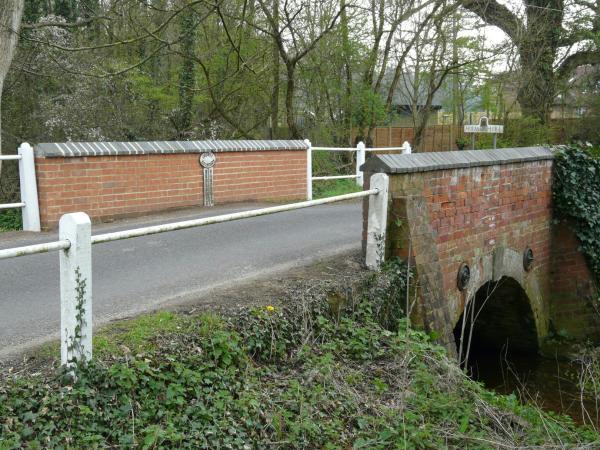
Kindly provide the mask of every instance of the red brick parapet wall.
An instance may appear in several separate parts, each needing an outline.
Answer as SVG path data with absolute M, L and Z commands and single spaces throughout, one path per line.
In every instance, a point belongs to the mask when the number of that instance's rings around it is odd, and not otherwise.
M 94 220 L 101 220 L 203 205 L 203 169 L 198 162 L 200 154 L 211 150 L 216 156 L 213 178 L 213 191 L 215 204 L 242 201 L 288 201 L 306 199 L 307 158 L 306 145 L 303 141 L 188 141 L 180 142 L 38 144 L 35 148 L 35 157 L 41 224 L 44 229 L 55 228 L 61 216 L 66 213 L 84 211 Z
M 463 311 L 465 305 L 485 283 L 507 277 L 516 280 L 528 296 L 536 324 L 540 345 L 553 330 L 566 330 L 571 337 L 586 338 L 598 332 L 597 314 L 590 308 L 587 300 L 594 295 L 593 281 L 576 239 L 568 229 L 554 227 L 552 219 L 552 152 L 544 147 L 477 151 L 419 153 L 408 155 L 379 155 L 369 159 L 363 167 L 366 183 L 373 172 L 384 172 L 390 175 L 390 202 L 386 243 L 386 255 L 405 258 L 410 255 L 417 272 L 420 299 L 415 308 L 415 320 L 427 329 L 437 331 L 443 343 L 451 348 L 454 342 L 452 331 Z M 457 286 L 457 273 L 463 262 L 471 268 L 471 279 L 467 288 L 461 292 Z M 533 249 L 534 265 L 530 271 L 524 270 L 523 255 L 527 248 Z M 366 221 L 363 230 L 363 243 L 366 236 Z M 364 218 L 368 205 L 364 202 Z

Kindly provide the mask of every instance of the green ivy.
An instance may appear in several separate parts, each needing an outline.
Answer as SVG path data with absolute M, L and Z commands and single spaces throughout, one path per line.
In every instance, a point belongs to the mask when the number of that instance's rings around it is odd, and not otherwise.
M 581 243 L 581 249 L 585 255 L 596 278 L 600 278 L 600 159 L 592 149 L 587 149 L 574 145 L 560 148 L 556 155 L 554 163 L 553 197 L 554 213 L 557 220 L 567 220 L 574 228 L 576 235 Z
M 8 210 L 0 211 L 0 232 L 4 231 L 17 230 L 22 229 L 22 217 L 20 209 L 12 209 Z

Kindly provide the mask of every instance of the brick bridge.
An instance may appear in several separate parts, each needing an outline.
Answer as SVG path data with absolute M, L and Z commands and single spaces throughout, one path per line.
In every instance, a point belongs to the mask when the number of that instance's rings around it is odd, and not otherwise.
M 565 333 L 574 338 L 598 336 L 597 315 L 593 308 L 596 290 L 576 239 L 566 226 L 553 224 L 551 204 L 552 152 L 544 147 L 475 151 L 423 153 L 408 155 L 376 155 L 363 165 L 367 181 L 372 173 L 383 172 L 389 175 L 390 200 L 385 255 L 409 258 L 416 270 L 414 300 L 409 311 L 414 322 L 438 335 L 440 341 L 455 355 L 462 336 L 468 335 L 470 327 L 462 327 L 463 322 L 473 322 L 473 343 L 498 347 L 507 342 L 512 348 L 544 350 L 550 336 Z M 462 286 L 459 273 L 462 269 L 464 276 Z

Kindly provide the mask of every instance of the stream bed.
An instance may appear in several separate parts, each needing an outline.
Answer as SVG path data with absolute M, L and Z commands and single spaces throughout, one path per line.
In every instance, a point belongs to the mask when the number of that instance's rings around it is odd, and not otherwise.
M 589 399 L 582 399 L 580 390 L 576 382 L 578 375 L 578 366 L 568 361 L 543 357 L 536 354 L 516 354 L 506 355 L 496 352 L 486 352 L 480 351 L 473 355 L 470 366 L 472 378 L 479 381 L 483 382 L 486 387 L 502 394 L 514 393 L 524 401 L 535 403 L 544 409 L 571 416 L 576 423 L 592 425 L 598 429 L 600 425 L 600 405 Z

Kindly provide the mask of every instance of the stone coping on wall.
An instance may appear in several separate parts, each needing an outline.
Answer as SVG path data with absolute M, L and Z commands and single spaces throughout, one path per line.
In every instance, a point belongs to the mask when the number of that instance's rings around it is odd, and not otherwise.
M 530 161 L 550 160 L 554 158 L 551 149 L 544 147 L 523 147 L 519 148 L 506 148 L 490 150 L 472 150 L 403 154 L 375 155 L 367 160 L 359 169 L 369 172 L 402 173 L 422 172 L 438 170 L 463 168 L 483 166 L 511 164 Z
M 35 145 L 34 150 L 36 157 L 71 157 L 133 155 L 190 153 L 219 152 L 231 152 L 299 150 L 307 150 L 307 144 L 301 140 L 206 140 L 204 141 L 157 141 L 135 142 L 77 142 L 55 143 L 42 143 Z

